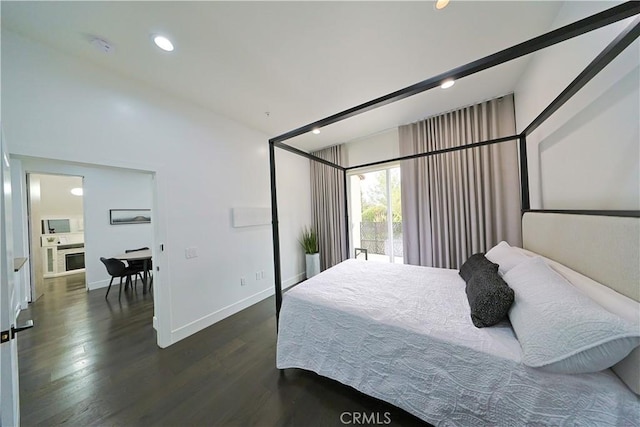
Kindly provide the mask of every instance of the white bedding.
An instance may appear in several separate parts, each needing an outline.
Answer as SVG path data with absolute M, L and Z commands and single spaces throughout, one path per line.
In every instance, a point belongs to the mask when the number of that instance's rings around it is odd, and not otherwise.
M 280 317 L 277 351 L 277 368 L 304 368 L 353 387 L 364 393 L 391 403 L 433 424 L 468 425 L 640 425 L 640 401 L 611 370 L 591 374 L 569 375 L 545 373 L 522 365 L 520 346 L 508 322 L 489 328 L 477 329 L 471 322 L 464 284 L 457 271 L 352 260 L 348 260 L 285 292 Z

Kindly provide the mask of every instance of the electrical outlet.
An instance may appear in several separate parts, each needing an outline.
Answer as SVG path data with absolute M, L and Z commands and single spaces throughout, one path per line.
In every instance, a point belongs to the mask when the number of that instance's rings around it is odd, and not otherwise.
M 265 273 L 263 269 L 262 271 L 261 269 L 260 274 L 261 279 L 264 279 L 265 277 Z
M 240 281 L 241 286 L 245 286 L 246 284 L 246 280 L 243 276 L 242 278 L 241 276 Z

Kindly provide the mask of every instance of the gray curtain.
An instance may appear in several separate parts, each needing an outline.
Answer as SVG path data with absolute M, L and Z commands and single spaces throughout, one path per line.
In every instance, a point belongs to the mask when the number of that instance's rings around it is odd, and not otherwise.
M 311 191 L 312 213 L 312 225 L 318 234 L 321 270 L 324 270 L 348 258 L 345 248 L 345 191 L 343 177 L 343 172 L 337 169 L 311 160 Z M 311 153 L 316 156 L 339 165 L 344 164 L 342 144 Z
M 401 162 L 404 263 L 445 268 L 458 268 L 472 253 L 485 252 L 503 239 L 511 244 L 521 246 L 519 167 L 516 140 L 502 143 Z M 516 133 L 513 94 L 399 127 L 400 155 L 410 155 L 512 135 Z

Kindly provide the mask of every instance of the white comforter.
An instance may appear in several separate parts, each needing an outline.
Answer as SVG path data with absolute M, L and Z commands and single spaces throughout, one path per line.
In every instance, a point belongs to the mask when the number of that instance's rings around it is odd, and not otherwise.
M 433 424 L 458 425 L 501 425 L 508 426 L 528 424 L 545 425 L 640 425 L 640 400 L 609 369 L 595 374 L 567 375 L 545 373 L 522 365 L 520 346 L 508 322 L 494 327 L 478 329 L 471 323 L 464 282 L 456 270 L 452 270 L 348 260 L 285 292 L 280 317 L 277 353 L 277 368 L 302 368 L 339 381 L 369 395 L 391 403 Z

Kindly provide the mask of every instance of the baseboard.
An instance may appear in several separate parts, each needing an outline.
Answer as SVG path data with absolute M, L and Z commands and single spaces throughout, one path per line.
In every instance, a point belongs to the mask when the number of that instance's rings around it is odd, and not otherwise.
M 74 270 L 61 272 L 57 273 L 45 273 L 43 274 L 43 278 L 53 278 L 66 276 L 76 274 L 83 273 L 87 272 L 85 268 L 81 268 L 83 269 L 78 269 Z
M 110 280 L 111 279 L 105 279 L 105 280 L 93 282 L 91 283 L 87 283 L 88 290 L 91 291 L 97 289 L 104 288 L 108 287 Z M 118 286 L 119 282 L 116 280 L 114 280 L 114 286 Z
M 282 282 L 282 289 L 284 290 L 294 285 L 299 283 L 304 280 L 305 280 L 306 276 L 306 272 L 302 272 Z
M 87 284 L 88 291 L 90 291 L 103 288 L 107 288 L 111 279 L 105 279 L 105 280 L 88 283 Z M 113 282 L 112 288 L 116 289 L 116 291 L 119 284 L 119 280 L 117 277 Z M 142 283 L 139 278 L 137 283 Z M 123 280 L 123 286 L 124 284 L 124 278 Z
M 171 332 L 171 345 L 210 326 L 255 304 L 273 295 L 275 290 L 271 287 L 223 308 L 177 329 Z M 304 279 L 305 273 L 303 272 L 283 282 L 283 289 L 290 287 Z M 154 316 L 154 326 L 156 322 L 156 318 Z
M 171 332 L 171 343 L 173 344 L 232 315 L 261 301 L 272 295 L 274 291 L 273 289 L 266 289 L 253 295 L 203 317 Z

